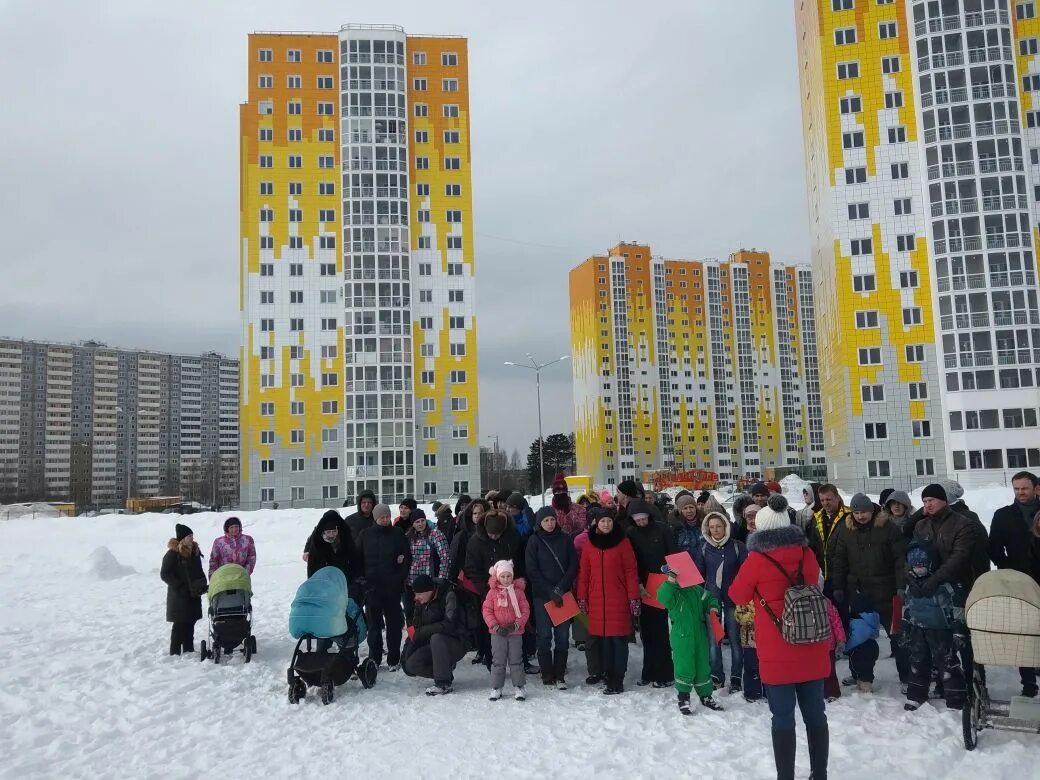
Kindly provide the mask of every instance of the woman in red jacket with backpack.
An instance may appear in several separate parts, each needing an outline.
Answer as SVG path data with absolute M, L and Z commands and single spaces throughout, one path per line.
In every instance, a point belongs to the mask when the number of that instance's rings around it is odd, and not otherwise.
M 825 709 L 824 682 L 830 671 L 829 643 L 826 639 L 805 644 L 792 644 L 785 639 L 777 622 L 784 612 L 785 595 L 801 574 L 801 581 L 808 585 L 818 585 L 821 569 L 808 544 L 804 531 L 791 523 L 785 498 L 774 494 L 756 516 L 756 530 L 747 540 L 748 557 L 729 589 L 728 596 L 737 604 L 753 603 L 755 608 L 755 633 L 761 677 L 772 716 L 772 740 L 778 780 L 794 780 L 796 746 L 795 705 L 801 710 L 806 729 L 813 780 L 826 780 L 829 745 L 829 733 Z
M 639 588 L 635 555 L 630 542 L 623 531 L 609 515 L 598 518 L 581 555 L 578 576 L 578 598 L 580 610 L 588 616 L 588 635 L 597 638 L 607 685 L 603 693 L 609 695 L 623 693 L 623 683 L 628 661 L 628 636 L 633 633 L 633 621 L 640 613 Z

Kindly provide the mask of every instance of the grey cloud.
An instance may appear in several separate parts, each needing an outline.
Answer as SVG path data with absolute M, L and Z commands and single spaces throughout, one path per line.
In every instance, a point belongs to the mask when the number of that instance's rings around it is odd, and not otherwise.
M 470 39 L 482 435 L 498 433 L 506 449 L 523 448 L 536 436 L 533 383 L 500 364 L 531 351 L 544 360 L 569 352 L 567 272 L 577 263 L 623 239 L 650 242 L 655 252 L 675 257 L 723 256 L 741 246 L 765 248 L 784 260 L 808 257 L 793 13 L 790 4 L 773 0 L 658 3 L 644 7 L 627 2 L 434 3 L 402 0 L 359 18 L 349 5 L 325 0 L 292 5 L 274 0 L 164 3 L 0 1 L 0 71 L 7 73 L 0 123 L 0 227 L 5 237 L 0 273 L 0 335 L 73 340 L 95 337 L 114 344 L 186 351 L 214 349 L 235 355 L 238 343 L 238 104 L 246 97 L 246 35 L 253 30 L 335 30 L 347 20 L 401 23 L 410 33 L 456 33 Z M 545 432 L 571 429 L 570 369 L 553 367 L 544 379 Z

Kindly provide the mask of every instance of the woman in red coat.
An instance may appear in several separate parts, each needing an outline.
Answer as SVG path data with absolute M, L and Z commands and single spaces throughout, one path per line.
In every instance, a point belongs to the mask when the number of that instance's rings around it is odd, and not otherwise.
M 578 593 L 579 607 L 588 617 L 588 633 L 599 645 L 603 669 L 607 684 L 603 694 L 611 695 L 623 692 L 623 683 L 628 661 L 628 636 L 633 633 L 633 620 L 640 612 L 639 589 L 636 560 L 631 544 L 623 531 L 609 515 L 597 519 L 595 527 L 590 531 L 587 544 L 581 554 L 578 577 Z
M 830 672 L 829 642 L 825 641 L 794 646 L 785 640 L 773 619 L 761 604 L 763 599 L 778 618 L 783 612 L 785 594 L 801 565 L 803 581 L 808 584 L 818 583 L 820 575 L 819 565 L 801 528 L 791 523 L 785 498 L 774 494 L 756 516 L 756 530 L 747 540 L 748 557 L 729 589 L 728 596 L 737 604 L 755 603 L 755 635 L 762 682 L 765 686 L 772 719 L 772 740 L 778 780 L 793 780 L 796 748 L 795 705 L 799 706 L 806 728 L 812 776 L 816 780 L 826 780 L 829 745 L 829 734 L 825 710 L 824 683 Z

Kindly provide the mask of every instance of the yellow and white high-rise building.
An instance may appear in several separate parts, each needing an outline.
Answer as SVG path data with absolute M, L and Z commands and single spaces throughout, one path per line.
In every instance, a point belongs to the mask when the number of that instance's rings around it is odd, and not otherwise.
M 950 473 L 966 484 L 1003 480 L 1018 469 L 1040 466 L 1036 435 L 1040 398 L 1040 316 L 1035 243 L 1040 176 L 1040 22 L 1034 0 L 795 0 L 816 306 L 819 317 L 822 392 L 828 468 L 833 481 L 855 487 L 911 486 Z
M 348 25 L 336 33 L 257 33 L 249 36 L 249 90 L 241 111 L 242 502 L 255 505 L 337 505 L 368 489 L 391 505 L 410 495 L 424 500 L 479 490 L 476 335 L 467 41 L 457 36 L 409 36 L 398 25 Z
M 740 250 L 724 261 L 669 260 L 653 254 L 647 245 L 622 243 L 600 256 L 590 257 L 569 273 L 577 469 L 603 484 L 615 484 L 658 469 L 709 469 L 725 480 L 764 476 L 768 467 L 788 467 L 812 477 L 824 470 L 813 294 L 809 266 L 773 263 L 766 252 Z

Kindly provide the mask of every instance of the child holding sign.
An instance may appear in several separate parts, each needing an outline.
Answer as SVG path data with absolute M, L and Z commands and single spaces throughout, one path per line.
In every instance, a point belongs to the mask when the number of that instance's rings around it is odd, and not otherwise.
M 695 689 L 702 705 L 718 712 L 723 709 L 712 697 L 714 688 L 711 678 L 709 660 L 709 639 L 706 626 L 707 613 L 712 610 L 717 616 L 721 611 L 721 606 L 717 598 L 698 585 L 679 587 L 677 572 L 666 566 L 662 570 L 669 577 L 659 588 L 656 595 L 657 599 L 667 610 L 671 623 L 671 645 L 675 676 L 675 687 L 678 693 L 678 706 L 682 715 L 692 715 L 690 692 Z

